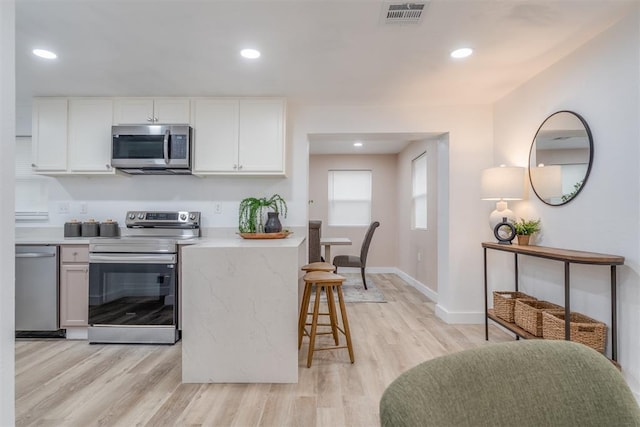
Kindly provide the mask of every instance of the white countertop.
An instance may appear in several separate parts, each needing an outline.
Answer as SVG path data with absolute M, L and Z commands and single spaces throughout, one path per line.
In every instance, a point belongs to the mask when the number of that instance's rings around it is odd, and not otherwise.
M 234 230 L 224 229 L 218 230 L 207 230 L 204 237 L 178 240 L 178 245 L 195 245 L 203 247 L 297 247 L 304 238 L 303 232 L 291 235 L 283 239 L 242 239 Z M 15 233 L 15 243 L 21 245 L 62 245 L 83 244 L 88 245 L 91 239 L 95 239 L 95 237 L 64 237 L 63 227 L 17 227 Z

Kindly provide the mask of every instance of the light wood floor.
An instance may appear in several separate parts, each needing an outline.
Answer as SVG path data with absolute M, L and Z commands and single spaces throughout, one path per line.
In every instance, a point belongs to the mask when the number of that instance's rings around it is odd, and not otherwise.
M 434 315 L 434 304 L 393 274 L 371 274 L 371 278 L 384 293 L 388 303 L 356 303 L 346 305 L 353 337 L 356 362 L 350 365 L 347 350 L 316 352 L 312 367 L 306 368 L 306 343 L 299 354 L 299 384 L 181 384 L 181 346 L 119 345 L 90 345 L 83 341 L 17 341 L 16 346 L 16 425 L 21 426 L 255 426 L 378 426 L 378 404 L 385 387 L 402 372 L 426 360 L 452 352 L 484 345 L 484 325 L 446 325 Z M 510 336 L 491 326 L 491 342 L 512 340 Z

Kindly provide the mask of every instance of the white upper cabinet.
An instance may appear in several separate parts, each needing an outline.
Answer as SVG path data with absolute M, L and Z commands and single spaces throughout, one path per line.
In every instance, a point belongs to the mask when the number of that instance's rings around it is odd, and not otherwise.
M 190 117 L 190 100 L 187 98 L 122 98 L 115 100 L 114 111 L 113 124 L 188 124 Z
M 36 98 L 33 103 L 32 126 L 33 167 L 35 172 L 48 173 L 64 173 L 67 169 L 67 98 Z
M 113 103 L 112 99 L 95 98 L 69 99 L 69 131 L 68 140 L 69 170 L 73 173 L 95 173 L 114 174 L 114 169 L 110 166 L 111 156 L 111 134 Z
M 238 143 L 239 101 L 235 99 L 198 99 L 193 102 L 193 115 L 194 163 L 193 168 L 194 172 L 236 172 L 238 164 Z
M 285 135 L 284 129 L 285 105 L 283 100 L 277 99 L 246 99 L 240 101 L 239 120 L 239 164 L 240 172 L 246 171 L 272 173 L 284 173 Z
M 192 122 L 194 129 L 194 174 L 206 175 L 212 174 L 285 175 L 285 114 L 286 104 L 284 99 L 252 99 L 204 98 L 193 100 Z
M 111 99 L 103 98 L 35 98 L 33 105 L 32 139 L 33 155 L 33 167 L 35 172 L 50 175 L 81 174 L 113 174 L 114 170 L 110 167 L 111 151 L 111 126 L 113 110 L 113 103 Z

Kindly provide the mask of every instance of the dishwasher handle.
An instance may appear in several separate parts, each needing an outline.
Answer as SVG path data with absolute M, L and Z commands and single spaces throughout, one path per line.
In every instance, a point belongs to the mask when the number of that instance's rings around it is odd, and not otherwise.
M 43 258 L 54 257 L 57 255 L 54 253 L 40 253 L 34 252 L 36 253 L 16 253 L 15 256 L 17 258 Z

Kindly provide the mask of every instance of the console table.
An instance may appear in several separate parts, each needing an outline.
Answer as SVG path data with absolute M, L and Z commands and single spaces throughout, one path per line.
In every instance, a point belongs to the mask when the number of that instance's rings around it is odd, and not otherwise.
M 538 338 L 520 328 L 497 317 L 488 307 L 487 260 L 487 249 L 513 253 L 515 265 L 515 290 L 518 291 L 518 255 L 524 255 L 564 262 L 564 297 L 565 319 L 570 319 L 570 264 L 606 265 L 610 267 L 611 305 L 611 359 L 616 362 L 617 356 L 617 326 L 616 281 L 616 266 L 624 264 L 624 257 L 620 256 L 539 246 L 532 245 L 526 246 L 502 244 L 491 242 L 482 242 L 484 254 L 484 285 L 485 307 L 485 337 L 488 341 L 488 324 L 490 319 L 496 322 L 514 333 L 519 337 L 526 338 Z M 565 320 L 565 339 L 570 341 L 570 322 Z

